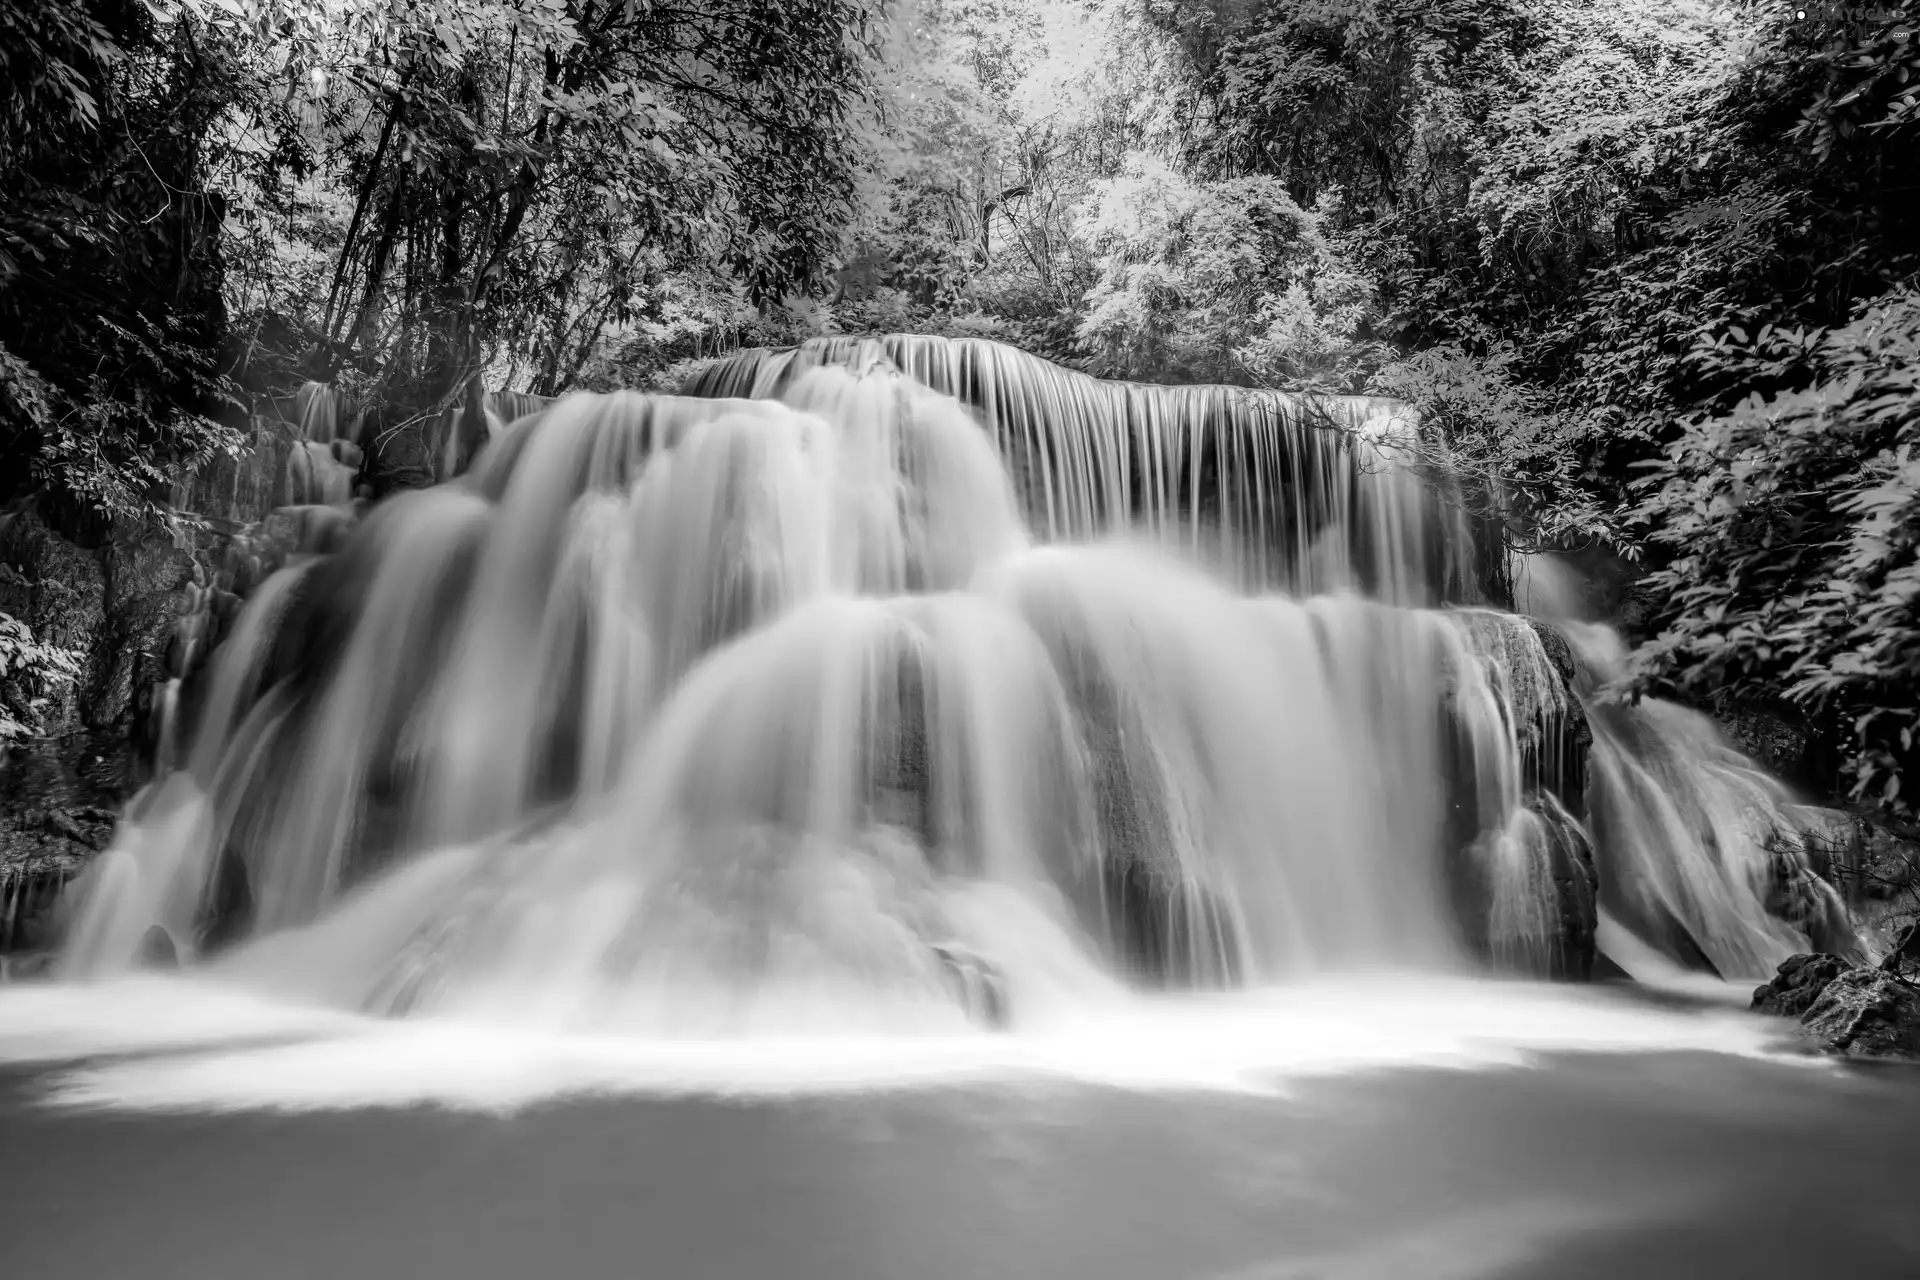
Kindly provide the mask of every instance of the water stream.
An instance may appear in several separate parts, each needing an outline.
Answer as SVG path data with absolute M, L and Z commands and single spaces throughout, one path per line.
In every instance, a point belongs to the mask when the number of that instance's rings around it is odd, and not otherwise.
M 1611 632 L 1563 618 L 1550 625 L 1487 606 L 1462 508 L 1399 463 L 1396 442 L 1418 428 L 1387 403 L 1096 382 L 991 343 L 897 338 L 745 355 L 709 368 L 680 396 L 582 394 L 518 408 L 459 480 L 390 499 L 254 589 L 204 674 L 178 694 L 181 745 L 69 899 L 62 979 L 110 987 L 165 952 L 203 981 L 352 1015 L 648 1038 L 960 1036 L 1125 1023 L 1150 991 L 1267 991 L 1383 973 L 1585 977 L 1603 946 L 1617 964 L 1751 980 L 1810 944 L 1859 948 L 1837 899 L 1775 836 L 1823 820 L 1723 743 L 1705 717 L 1665 704 L 1616 705 L 1600 695 L 1621 661 Z M 343 416 L 328 406 L 302 467 L 345 455 Z

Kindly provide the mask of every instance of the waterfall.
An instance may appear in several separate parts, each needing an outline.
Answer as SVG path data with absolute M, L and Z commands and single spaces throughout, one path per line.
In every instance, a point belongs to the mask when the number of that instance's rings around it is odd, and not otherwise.
M 1812 871 L 1805 849 L 1831 839 L 1834 814 L 1795 800 L 1787 787 L 1728 744 L 1709 716 L 1656 698 L 1631 705 L 1593 695 L 1625 670 L 1625 646 L 1612 630 L 1588 623 L 1565 627 L 1580 659 L 1579 689 L 1589 698 L 1594 735 L 1591 827 L 1606 859 L 1602 904 L 1617 922 L 1674 959 L 1733 978 L 1769 972 L 1784 956 L 1814 948 L 1864 961 L 1868 952 L 1834 887 Z
M 707 365 L 685 387 L 690 395 L 757 397 L 783 396 L 808 370 L 825 365 L 898 368 L 919 384 L 960 401 L 975 413 L 999 452 L 1038 536 L 1054 542 L 1141 530 L 1180 544 L 1228 579 L 1251 590 L 1284 589 L 1301 596 L 1352 586 L 1393 602 L 1422 604 L 1478 596 L 1471 546 L 1459 505 L 1433 501 L 1421 480 L 1395 462 L 1394 440 L 1412 428 L 1404 406 L 1382 398 L 1304 396 L 1223 386 L 1162 386 L 1095 379 L 988 340 L 899 335 L 878 339 L 819 338 L 789 351 L 753 350 Z
M 1598 695 L 1608 671 L 1586 630 L 1545 625 L 1485 606 L 1458 506 L 1395 462 L 1398 433 L 1418 429 L 1385 402 L 1099 382 L 992 343 L 905 337 L 745 354 L 707 368 L 680 395 L 574 394 L 551 404 L 497 402 L 486 447 L 457 481 L 387 499 L 339 536 L 305 544 L 249 595 L 192 699 L 191 735 L 76 891 L 63 972 L 78 978 L 126 969 L 162 929 L 188 963 L 375 1013 L 468 1015 L 655 1033 L 993 1024 L 1142 986 L 1264 985 L 1314 973 L 1412 967 L 1586 977 L 1602 910 L 1653 945 L 1741 977 L 1804 943 L 1808 920 L 1769 906 L 1765 835 L 1726 816 L 1764 788 L 1737 764 L 1703 792 L 1673 715 L 1609 710 Z

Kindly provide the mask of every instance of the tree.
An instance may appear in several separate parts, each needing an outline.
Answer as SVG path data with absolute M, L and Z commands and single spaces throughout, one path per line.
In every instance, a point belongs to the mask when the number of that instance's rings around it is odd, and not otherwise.
M 275 38 L 285 92 L 305 99 L 307 119 L 275 171 L 289 185 L 261 198 L 264 223 L 285 206 L 303 206 L 331 264 L 322 296 L 274 298 L 321 353 L 320 373 L 359 372 L 375 399 L 408 406 L 451 402 L 483 368 L 512 364 L 536 391 L 554 391 L 578 375 L 605 330 L 631 322 L 661 271 L 713 266 L 738 279 L 755 303 L 818 287 L 835 260 L 864 154 L 852 121 L 869 81 L 875 18 L 866 0 L 726 0 L 696 5 L 599 0 L 359 0 L 339 7 L 279 0 L 252 0 L 237 13 L 205 6 L 204 21 L 218 29 L 265 29 Z M 330 190 L 346 192 L 344 205 L 327 206 Z
M 1667 629 L 1640 654 L 1641 685 L 1703 700 L 1718 693 L 1791 702 L 1837 739 L 1853 797 L 1908 819 L 1920 813 L 1920 794 L 1904 778 L 1920 764 L 1920 541 L 1920 292 L 1908 287 L 1865 307 L 1852 323 L 1832 330 L 1769 329 L 1716 346 L 1717 358 L 1750 384 L 1777 378 L 1782 364 L 1812 372 L 1811 385 L 1767 397 L 1755 391 L 1726 412 L 1692 419 L 1648 476 L 1646 498 L 1638 513 L 1665 559 L 1649 580 L 1668 602 Z
M 1375 353 L 1364 333 L 1373 303 L 1373 286 L 1344 261 L 1328 235 L 1326 207 L 1304 210 L 1272 178 L 1243 178 L 1192 184 L 1156 158 L 1135 154 L 1120 177 L 1097 183 L 1085 231 L 1098 257 L 1079 338 L 1095 353 L 1095 369 L 1107 375 L 1169 381 L 1203 381 L 1348 389 Z
M 0 477 L 0 503 L 32 492 L 67 531 L 96 537 L 118 522 L 159 516 L 166 505 L 175 469 L 237 446 L 237 435 L 215 421 L 225 390 L 218 371 L 224 336 L 219 235 L 224 203 L 206 184 L 214 152 L 206 138 L 243 90 L 231 48 L 155 16 L 133 0 L 23 0 L 0 16 L 0 48 L 7 72 L 0 98 L 0 229 Z

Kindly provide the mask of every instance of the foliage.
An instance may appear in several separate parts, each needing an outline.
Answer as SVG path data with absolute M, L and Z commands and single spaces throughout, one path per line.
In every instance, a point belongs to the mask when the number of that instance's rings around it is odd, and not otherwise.
M 632 317 L 617 335 L 595 344 L 573 378 L 573 384 L 588 390 L 610 390 L 624 387 L 672 391 L 699 362 L 748 348 L 791 346 L 824 328 L 816 305 L 754 306 L 742 284 L 719 271 L 658 271 L 649 278 L 632 308 Z
M 1152 157 L 1135 154 L 1119 176 L 1096 183 L 1085 230 L 1097 257 L 1080 338 L 1095 354 L 1094 369 L 1108 375 L 1159 380 L 1349 387 L 1374 351 L 1363 334 L 1373 301 L 1373 286 L 1344 262 L 1327 236 L 1325 207 L 1302 210 L 1274 178 L 1242 178 L 1195 184 Z
M 1900 7 L 1798 6 L 1775 0 L 613 0 L 22 0 L 0 21 L 0 488 L 113 519 L 157 512 L 178 469 L 236 443 L 214 420 L 232 372 L 255 389 L 320 375 L 416 418 L 484 381 L 523 390 L 670 384 L 689 360 L 829 332 L 984 333 L 1109 376 L 1385 393 L 1413 403 L 1427 426 L 1418 461 L 1501 517 L 1515 549 L 1605 548 L 1650 568 L 1666 636 L 1644 664 L 1649 689 L 1774 689 L 1856 744 L 1847 762 L 1866 799 L 1911 806 L 1889 783 L 1911 759 L 1901 728 L 1911 506 L 1903 365 L 1920 247 L 1920 44 Z
M 1649 579 L 1671 602 L 1673 623 L 1641 656 L 1648 681 L 1700 698 L 1717 690 L 1780 695 L 1851 732 L 1849 763 L 1854 795 L 1907 817 L 1920 812 L 1920 792 L 1902 784 L 1905 774 L 1919 766 L 1920 689 L 1912 675 L 1920 666 L 1920 291 L 1905 288 L 1866 308 L 1853 323 L 1831 331 L 1768 330 L 1715 345 L 1716 360 L 1750 370 L 1752 381 L 1769 380 L 1783 363 L 1812 370 L 1813 384 L 1767 398 L 1755 392 L 1726 413 L 1694 419 L 1651 471 L 1647 497 L 1638 514 L 1670 557 Z
M 272 299 L 323 350 L 322 373 L 352 365 L 372 372 L 380 399 L 443 401 L 509 350 L 531 359 L 531 390 L 554 391 L 582 367 L 604 330 L 625 324 L 659 265 L 723 269 L 758 303 L 817 285 L 837 253 L 864 154 L 851 124 L 867 84 L 874 20 L 865 0 L 734 0 L 691 6 L 576 0 L 364 0 L 325 6 L 309 0 L 252 0 L 198 11 L 212 29 L 273 32 L 286 93 L 303 100 L 296 127 L 268 169 L 253 218 L 270 224 L 282 209 L 309 218 L 332 267 L 323 288 Z
M 4 18 L 14 75 L 0 94 L 0 183 L 10 196 L 0 207 L 0 476 L 0 500 L 38 489 L 69 526 L 104 527 L 115 521 L 156 517 L 167 502 L 172 469 L 236 446 L 235 435 L 212 420 L 225 390 L 217 368 L 224 335 L 218 244 L 222 202 L 204 187 L 209 148 L 204 134 L 237 94 L 230 51 L 158 22 L 132 0 L 25 0 Z
M 1523 552 L 1581 549 L 1596 545 L 1617 547 L 1622 509 L 1604 504 L 1584 469 L 1597 449 L 1595 435 L 1607 430 L 1604 413 L 1573 414 L 1555 410 L 1550 394 L 1515 373 L 1519 353 L 1504 343 L 1477 357 L 1456 344 L 1425 349 L 1385 365 L 1370 380 L 1369 391 L 1403 401 L 1416 409 L 1422 429 L 1407 445 L 1414 463 L 1435 477 L 1443 491 L 1459 493 L 1488 527 L 1503 528 L 1509 549 Z
M 908 331 L 992 335 L 1069 362 L 1081 355 L 1075 335 L 1093 268 L 1080 208 L 1095 180 L 1113 173 L 1138 129 L 1127 113 L 1115 27 L 1092 6 L 1068 0 L 903 0 L 895 6 L 872 129 L 876 162 L 826 325 L 842 332 Z
M 0 611 L 0 747 L 38 732 L 41 714 L 55 686 L 71 682 L 79 673 L 80 654 L 76 651 L 36 640 L 27 623 Z

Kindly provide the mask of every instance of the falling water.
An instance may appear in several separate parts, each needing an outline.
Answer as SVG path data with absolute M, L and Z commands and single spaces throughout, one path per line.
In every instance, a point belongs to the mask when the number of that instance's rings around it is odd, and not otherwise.
M 123 970 L 160 929 L 188 959 L 376 1013 L 440 1012 L 663 1032 L 1000 1022 L 1146 985 L 1262 984 L 1310 973 L 1473 964 L 1580 978 L 1592 964 L 1596 898 L 1659 946 L 1675 921 L 1722 972 L 1744 972 L 1797 945 L 1803 933 L 1766 913 L 1764 886 L 1729 872 L 1715 897 L 1686 865 L 1706 836 L 1679 818 L 1662 846 L 1622 804 L 1700 804 L 1653 748 L 1589 705 L 1601 669 L 1578 628 L 1579 668 L 1560 631 L 1481 606 L 1457 509 L 1393 464 L 1392 405 L 1101 383 L 992 344 L 901 338 L 746 355 L 706 370 L 684 396 L 573 395 L 551 405 L 495 403 L 487 446 L 458 481 L 385 500 L 341 537 L 300 543 L 250 596 L 193 696 L 192 736 L 86 878 L 62 963 L 72 976 Z M 1716 827 L 1720 864 L 1754 854 Z
M 749 351 L 704 367 L 687 386 L 690 395 L 780 397 L 808 370 L 823 365 L 896 367 L 920 384 L 956 398 L 975 413 L 993 441 L 1038 534 L 1051 542 L 1140 530 L 1181 545 L 1231 580 L 1251 589 L 1283 588 L 1302 595 L 1355 586 L 1392 602 L 1420 604 L 1478 596 L 1471 546 L 1459 505 L 1432 501 L 1419 479 L 1393 462 L 1392 442 L 1411 427 L 1403 405 L 1381 398 L 1300 396 L 1214 385 L 1171 387 L 1094 379 L 992 341 L 899 335 L 878 339 L 819 338 L 789 352 Z
M 1833 886 L 1812 872 L 1802 849 L 1826 835 L 1835 815 L 1797 801 L 1786 787 L 1728 744 L 1710 717 L 1656 698 L 1631 705 L 1592 696 L 1625 670 L 1625 646 L 1611 629 L 1572 623 L 1565 628 L 1580 658 L 1579 688 L 1589 697 L 1594 735 L 1591 825 L 1605 860 L 1602 903 L 1614 919 L 1673 958 L 1733 978 L 1767 973 L 1787 955 L 1814 948 L 1864 960 L 1867 950 Z

